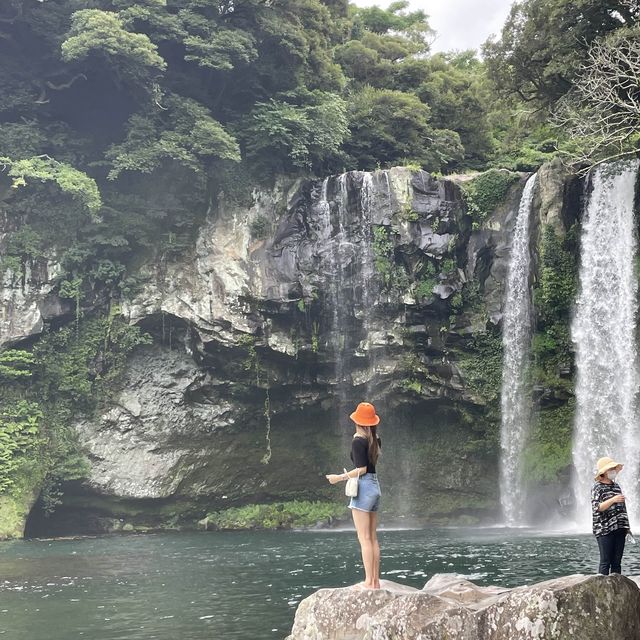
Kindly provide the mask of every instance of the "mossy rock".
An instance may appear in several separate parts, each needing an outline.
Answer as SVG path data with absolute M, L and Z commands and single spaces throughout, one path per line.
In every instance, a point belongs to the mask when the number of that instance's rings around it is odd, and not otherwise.
M 0 495 L 0 540 L 23 538 L 26 522 L 30 512 L 39 495 L 42 478 L 42 472 L 35 461 L 26 460 L 16 473 L 14 483 L 10 490 Z

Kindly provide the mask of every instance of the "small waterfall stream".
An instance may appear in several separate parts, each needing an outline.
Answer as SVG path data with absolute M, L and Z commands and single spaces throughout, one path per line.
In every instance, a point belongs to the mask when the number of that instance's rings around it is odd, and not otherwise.
M 336 392 L 338 405 L 337 409 L 340 416 L 347 404 L 347 393 L 344 367 L 345 329 L 344 315 L 345 311 L 343 284 L 343 251 L 344 231 L 341 220 L 341 212 L 338 210 L 338 224 L 334 225 L 334 213 L 329 194 L 329 189 L 331 178 L 327 177 L 323 180 L 320 198 L 316 205 L 320 214 L 318 218 L 321 222 L 318 241 L 323 250 L 323 266 L 328 284 L 327 290 L 329 294 L 332 317 L 331 322 L 331 340 L 335 366 Z
M 581 528 L 590 528 L 590 492 L 597 458 L 607 455 L 626 463 L 621 482 L 633 526 L 640 524 L 640 492 L 638 488 L 640 457 L 636 399 L 638 388 L 636 333 L 637 307 L 637 243 L 634 213 L 635 186 L 639 163 L 632 161 L 600 166 L 593 171 L 590 197 L 585 211 L 581 241 L 580 288 L 571 334 L 576 348 L 577 379 L 576 388 L 576 412 L 573 449 L 574 478 L 573 483 L 577 509 L 576 518 Z
M 537 173 L 528 179 L 521 198 L 513 237 L 506 288 L 506 296 L 503 319 L 503 373 L 501 399 L 501 456 L 500 487 L 501 503 L 506 526 L 524 525 L 524 490 L 522 476 L 522 456 L 529 432 L 531 403 L 527 380 L 531 340 L 531 303 L 530 274 L 531 270 L 530 229 L 532 206 Z

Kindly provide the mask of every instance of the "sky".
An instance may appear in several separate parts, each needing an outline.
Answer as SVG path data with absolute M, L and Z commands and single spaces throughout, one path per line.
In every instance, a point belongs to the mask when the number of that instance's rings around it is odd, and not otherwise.
M 436 39 L 432 47 L 432 52 L 445 51 L 456 49 L 462 50 L 471 48 L 476 49 L 492 34 L 499 35 L 502 26 L 507 16 L 513 0 L 410 0 L 411 9 L 422 9 L 428 14 L 430 27 L 437 32 Z M 392 0 L 354 0 L 357 5 L 364 6 L 377 5 L 386 8 Z

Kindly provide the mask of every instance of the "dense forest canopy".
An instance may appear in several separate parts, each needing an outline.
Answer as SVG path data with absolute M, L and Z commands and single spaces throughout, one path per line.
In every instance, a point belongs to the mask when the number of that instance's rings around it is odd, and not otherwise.
M 435 171 L 485 167 L 495 156 L 498 145 L 490 124 L 490 98 L 483 65 L 472 52 L 429 55 L 431 32 L 425 13 L 409 10 L 407 1 L 395 2 L 385 9 L 311 0 L 214 2 L 210 0 L 12 0 L 0 6 L 0 49 L 4 63 L 0 71 L 0 159 L 13 188 L 5 193 L 14 215 L 21 218 L 20 231 L 9 239 L 4 264 L 35 257 L 52 244 L 62 251 L 62 264 L 71 292 L 81 276 L 84 288 L 96 282 L 125 291 L 132 285 L 125 276 L 133 255 L 146 248 L 177 251 L 205 208 L 209 192 L 270 180 L 275 174 L 325 173 L 409 164 Z M 173 187 L 159 199 L 156 186 L 169 180 Z
M 429 16 L 399 0 L 386 7 L 361 8 L 342 0 L 3 0 L 0 7 L 0 207 L 8 228 L 0 246 L 0 271 L 4 277 L 22 278 L 27 265 L 53 256 L 58 267 L 55 291 L 76 308 L 76 324 L 45 336 L 32 352 L 17 350 L 0 353 L 3 411 L 0 415 L 0 460 L 10 461 L 44 436 L 46 459 L 38 464 L 46 485 L 82 473 L 67 429 L 73 411 L 92 404 L 96 381 L 116 374 L 127 353 L 145 338 L 117 321 L 117 302 L 137 290 L 136 268 L 150 252 L 165 257 L 192 244 L 193 235 L 217 193 L 244 200 L 256 184 L 268 182 L 278 175 L 321 175 L 355 169 L 368 170 L 402 164 L 444 173 L 500 167 L 531 171 L 556 153 L 585 167 L 603 159 L 636 152 L 640 138 L 640 54 L 637 0 L 525 0 L 515 3 L 500 36 L 486 43 L 481 57 L 472 51 L 431 54 Z M 80 325 L 83 309 L 101 309 L 101 315 Z M 9 479 L 0 472 L 0 493 Z

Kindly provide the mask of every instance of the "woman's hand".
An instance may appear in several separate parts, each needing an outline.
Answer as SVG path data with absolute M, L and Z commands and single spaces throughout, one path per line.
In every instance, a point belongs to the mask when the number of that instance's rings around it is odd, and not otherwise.
M 600 504 L 598 510 L 602 512 L 608 509 L 617 503 L 625 503 L 625 498 L 622 494 L 618 494 L 606 500 Z
M 336 484 L 342 480 L 342 476 L 337 474 L 328 474 L 324 477 L 326 477 L 328 481 L 332 484 Z

